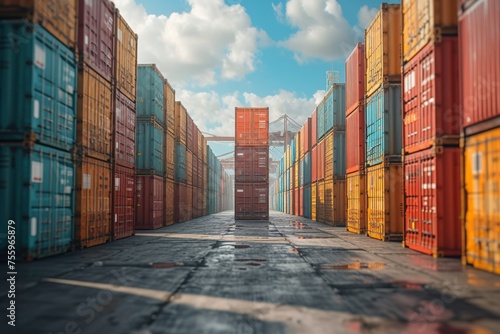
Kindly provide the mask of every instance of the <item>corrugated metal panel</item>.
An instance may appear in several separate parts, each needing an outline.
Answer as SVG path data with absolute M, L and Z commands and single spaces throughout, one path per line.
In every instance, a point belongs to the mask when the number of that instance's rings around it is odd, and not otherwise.
M 325 182 L 323 181 L 318 181 L 317 184 L 317 192 L 316 213 L 316 217 L 318 222 L 322 222 L 325 223 Z
M 317 107 L 316 109 L 317 125 L 317 138 L 316 138 L 318 142 L 324 136 L 325 132 L 325 122 L 326 124 L 325 115 L 325 103 L 321 102 Z
M 349 173 L 355 172 L 364 168 L 366 151 L 365 146 L 365 118 L 364 105 L 361 105 L 349 115 L 346 120 L 346 172 Z
M 175 145 L 175 181 L 178 182 L 186 182 L 187 177 L 186 164 L 186 148 L 182 143 L 176 142 Z
M 135 155 L 136 153 L 135 142 L 136 120 L 135 103 L 128 99 L 127 97 L 117 90 L 115 90 L 115 123 L 114 130 L 115 134 L 114 157 L 116 163 L 127 167 L 132 168 L 135 166 Z
M 0 61 L 2 65 L 0 69 L 0 97 L 0 140 L 5 141 L 21 140 L 32 137 L 38 142 L 65 150 L 72 149 L 75 142 L 76 128 L 76 65 L 73 53 L 41 27 L 32 25 L 17 21 L 0 22 Z
M 295 162 L 297 163 L 301 157 L 302 156 L 301 147 L 301 133 L 300 131 L 296 133 L 295 140 L 295 150 L 296 155 Z
M 175 167 L 176 161 L 175 156 L 176 158 L 175 147 L 175 139 L 172 133 L 166 131 L 165 136 L 166 147 L 165 158 L 165 164 L 166 162 L 165 171 L 165 175 L 167 179 L 174 180 L 175 178 Z
M 345 130 L 345 105 L 346 107 L 345 100 L 346 95 L 345 84 L 334 84 L 327 93 L 323 101 L 324 105 L 325 118 L 324 116 L 325 125 L 324 134 L 328 133 L 331 130 Z
M 500 175 L 497 162 L 500 161 L 500 127 L 496 129 L 472 136 L 465 139 L 464 167 L 465 183 L 465 203 L 466 207 L 465 220 L 465 258 L 467 262 L 477 268 L 500 274 L 500 226 L 498 222 L 500 215 Z
M 3 208 L 0 212 L 0 226 L 6 234 L 8 230 L 7 224 L 9 220 L 15 221 L 16 237 L 16 248 L 21 256 L 26 259 L 39 258 L 64 252 L 71 249 L 73 234 L 74 199 L 75 169 L 71 154 L 60 150 L 36 144 L 29 149 L 22 145 L 7 145 L 3 143 L 0 147 L 0 196 Z M 7 252 L 7 236 L 2 242 L 0 250 Z
M 192 185 L 186 185 L 186 207 L 185 205 L 186 211 L 186 215 L 185 217 L 187 221 L 193 219 L 193 208 L 192 199 L 193 189 Z
M 385 88 L 381 88 L 372 96 L 367 100 L 366 115 L 366 162 L 367 166 L 372 166 L 382 162 L 385 156 L 400 156 L 402 147 L 402 130 L 400 85 L 390 85 Z
M 439 146 L 405 156 L 404 168 L 405 182 L 405 245 L 410 248 L 436 257 L 441 256 L 461 256 L 461 246 L 462 242 L 460 216 L 460 147 L 439 147 Z
M 164 98 L 164 79 L 162 74 L 154 64 L 139 64 L 137 72 L 137 95 L 136 99 L 137 105 L 137 114 L 139 117 L 146 116 L 153 116 L 162 127 L 165 127 Z
M 363 103 L 365 96 L 365 47 L 363 43 L 359 42 L 354 49 L 345 62 L 346 84 L 346 117 L 350 114 Z
M 262 145 L 267 146 L 269 143 L 269 107 L 261 108 L 245 108 L 235 107 L 235 144 L 238 146 L 258 146 Z
M 113 2 L 106 0 L 95 0 L 93 1 L 78 1 L 78 43 L 79 55 L 84 61 L 109 82 L 113 81 L 115 57 L 114 28 L 114 20 L 115 8 Z
M 458 146 L 458 136 L 460 132 L 460 113 L 461 109 L 457 107 L 459 102 L 458 53 L 457 37 L 443 37 L 439 44 L 431 43 L 425 47 L 409 62 L 404 66 L 403 95 L 403 145 L 406 153 L 411 153 L 437 145 L 442 145 L 441 141 L 455 139 L 454 143 Z
M 293 185 L 294 189 L 298 188 L 299 187 L 300 171 L 300 166 L 298 163 L 294 165 L 294 180 Z
M 340 176 L 344 176 L 346 172 L 346 169 L 345 165 L 346 161 L 346 144 L 345 131 L 335 131 L 330 133 L 326 135 L 324 142 L 325 146 L 325 178 L 331 179 L 333 177 Z
M 82 153 L 104 161 L 110 160 L 112 153 L 112 143 L 111 132 L 113 129 L 111 122 L 112 114 L 112 95 L 111 84 L 89 67 L 85 65 L 79 70 L 78 77 L 78 106 L 77 119 L 78 123 L 77 130 L 77 144 L 79 149 Z
M 182 104 L 181 102 L 177 101 L 175 103 L 175 137 L 176 141 L 180 142 L 184 145 L 186 145 L 187 135 L 187 112 L 185 108 Z
M 163 176 L 165 169 L 164 145 L 165 137 L 163 128 L 157 123 L 151 120 L 147 120 L 137 119 L 136 136 L 136 152 L 137 156 L 136 163 L 136 170 L 140 173 L 144 173 L 148 174 L 153 173 Z
M 165 187 L 164 193 L 165 217 L 165 225 L 169 225 L 174 224 L 175 220 L 174 219 L 174 214 L 175 202 L 174 200 L 175 192 L 174 188 L 175 184 L 173 180 L 167 178 L 166 177 L 164 181 Z
M 346 192 L 345 185 L 345 177 L 343 176 L 341 177 L 335 177 L 332 179 L 325 179 L 324 192 L 324 199 L 325 221 L 328 224 L 335 226 L 346 226 L 345 217 L 346 200 L 345 196 Z
M 135 169 L 115 165 L 114 168 L 113 201 L 113 205 L 111 217 L 112 221 L 112 230 L 113 240 L 119 239 L 134 235 L 135 209 L 135 194 L 136 190 L 135 179 Z
M 457 31 L 457 0 L 449 0 L 445 1 L 439 0 L 403 0 L 402 7 L 403 54 L 403 62 L 408 62 L 425 46 L 430 42 L 439 42 L 443 35 L 456 35 Z
M 366 71 L 366 93 L 369 97 L 384 84 L 392 82 L 396 83 L 401 81 L 401 16 L 399 4 L 390 4 L 383 3 L 380 10 L 365 32 Z
M 175 136 L 175 91 L 166 78 L 164 81 L 164 107 L 166 127 L 166 131 Z
M 460 65 L 461 100 L 460 104 L 463 108 L 462 117 L 463 115 L 462 125 L 466 127 L 500 116 L 500 85 L 498 81 L 500 77 L 500 43 L 498 43 L 500 32 L 500 2 L 496 0 L 483 0 L 459 13 L 459 33 Z
M 318 178 L 318 168 L 317 164 L 318 160 L 317 153 L 317 146 L 315 147 L 313 147 L 311 151 L 311 182 L 316 182 Z
M 193 184 L 193 158 L 192 153 L 188 150 L 186 150 L 186 184 L 191 185 Z
M 303 198 L 302 202 L 303 208 L 303 217 L 307 218 L 311 218 L 311 202 L 312 204 L 311 197 L 311 187 L 310 185 L 308 186 L 304 186 L 303 189 Z
M 236 146 L 234 155 L 235 163 L 235 182 L 268 182 L 269 176 L 269 150 L 267 146 L 259 147 Z
M 264 220 L 269 218 L 269 206 L 268 199 L 269 193 L 268 183 L 264 182 L 254 183 L 241 183 L 235 182 L 235 219 L 240 220 Z
M 316 107 L 311 116 L 311 148 L 313 148 L 317 143 L 318 136 L 318 132 L 317 127 L 318 127 L 317 122 L 317 109 Z
M 39 24 L 62 43 L 74 51 L 76 44 L 76 30 L 77 24 L 76 1 L 60 0 L 45 1 L 33 0 L 0 0 L 0 18 L 14 19 L 21 18 L 29 21 L 34 24 Z
M 193 153 L 194 131 L 195 133 L 194 126 L 195 126 L 193 121 L 190 115 L 188 114 L 187 113 L 186 120 L 186 149 Z
M 79 247 L 89 247 L 105 243 L 111 239 L 111 204 L 112 182 L 112 171 L 110 163 L 88 157 L 84 157 L 82 160 L 77 162 L 76 167 L 75 231 L 75 244 Z
M 314 181 L 311 185 L 311 219 L 315 221 L 317 220 L 317 183 L 315 182 Z
M 116 59 L 115 68 L 116 72 L 115 83 L 117 89 L 127 96 L 127 98 L 134 102 L 136 101 L 137 71 L 137 67 L 138 37 L 130 27 L 123 17 L 122 17 L 119 12 L 117 8 L 115 20 Z
M 136 222 L 135 229 L 156 229 L 164 226 L 164 184 L 163 177 L 152 175 L 136 175 Z
M 359 234 L 364 234 L 366 231 L 366 185 L 365 174 L 363 170 L 348 174 L 346 176 L 347 211 L 347 222 L 346 226 L 348 231 Z
M 317 180 L 321 180 L 325 178 L 325 141 L 324 139 L 317 143 L 317 171 Z
M 300 188 L 296 188 L 294 191 L 294 213 L 292 213 L 296 216 L 301 216 L 301 201 Z
M 174 190 L 175 197 L 174 202 L 175 203 L 174 212 L 175 222 L 183 222 L 188 220 L 187 215 L 188 210 L 187 205 L 187 188 L 186 184 L 182 183 L 175 183 Z M 213 211 L 209 213 L 214 213 Z
M 367 233 L 370 237 L 381 240 L 402 240 L 403 234 L 403 202 L 402 189 L 404 177 L 403 171 L 403 167 L 401 163 L 387 163 L 383 163 L 367 169 Z

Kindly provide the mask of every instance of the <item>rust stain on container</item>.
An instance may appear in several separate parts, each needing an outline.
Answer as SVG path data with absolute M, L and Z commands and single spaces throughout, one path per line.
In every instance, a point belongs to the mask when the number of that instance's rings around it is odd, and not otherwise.
M 116 73 L 115 80 L 116 88 L 124 94 L 132 101 L 135 102 L 136 98 L 137 68 L 138 37 L 130 27 L 123 17 L 119 13 L 118 9 L 116 9 L 115 25 L 116 57 L 115 69 Z
M 365 172 L 362 170 L 357 172 L 346 175 L 347 212 L 347 231 L 363 235 L 366 231 L 366 185 Z

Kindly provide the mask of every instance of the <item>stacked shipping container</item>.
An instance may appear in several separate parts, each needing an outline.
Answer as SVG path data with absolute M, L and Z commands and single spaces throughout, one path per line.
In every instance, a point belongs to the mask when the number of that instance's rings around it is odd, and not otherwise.
M 265 220 L 269 218 L 269 108 L 245 108 L 237 107 L 235 110 L 235 181 L 235 219 L 240 220 Z

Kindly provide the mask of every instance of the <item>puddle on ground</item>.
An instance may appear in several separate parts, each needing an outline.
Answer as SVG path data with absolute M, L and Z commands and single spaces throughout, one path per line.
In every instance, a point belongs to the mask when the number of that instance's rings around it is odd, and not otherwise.
M 311 229 L 313 228 L 304 223 L 296 221 L 293 221 L 289 224 L 292 226 L 296 228 L 297 229 Z
M 217 248 L 224 249 L 245 249 L 250 247 L 249 245 L 239 244 L 234 243 L 236 242 L 224 242 Z
M 468 284 L 475 287 L 487 287 L 491 288 L 493 287 L 497 288 L 500 287 L 500 282 L 496 279 L 487 280 L 481 277 L 480 277 L 475 273 L 467 273 L 467 284 Z
M 383 269 L 386 265 L 383 263 L 371 263 L 353 262 L 355 263 L 343 264 L 322 264 L 318 267 L 323 270 L 350 270 L 371 269 L 375 270 L 379 269 Z
M 176 263 L 153 263 L 152 262 L 151 267 L 156 269 L 171 268 L 176 267 L 179 265 Z

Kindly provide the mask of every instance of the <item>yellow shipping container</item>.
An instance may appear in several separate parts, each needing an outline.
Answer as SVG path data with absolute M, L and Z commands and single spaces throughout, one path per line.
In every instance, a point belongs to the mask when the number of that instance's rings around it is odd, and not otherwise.
M 313 182 L 311 185 L 311 219 L 315 221 L 317 220 L 317 215 L 316 217 L 317 209 L 317 186 L 316 182 Z
M 367 232 L 370 237 L 381 240 L 402 240 L 403 234 L 404 211 L 403 202 L 403 167 L 401 163 L 385 163 L 374 166 L 368 168 L 367 173 Z
M 499 166 L 500 156 L 500 127 L 492 130 L 466 138 L 464 154 L 465 226 L 465 261 L 477 268 L 500 274 L 500 170 Z
M 401 82 L 401 22 L 400 5 L 388 4 L 384 3 L 374 19 L 365 31 L 366 80 L 366 95 L 370 96 L 385 83 L 394 82 L 394 83 Z
M 297 132 L 296 136 L 295 137 L 295 142 L 296 158 L 295 156 L 296 162 L 298 162 L 301 156 L 300 138 L 300 132 Z
M 317 194 L 316 213 L 317 221 L 320 222 L 325 222 L 325 199 L 324 195 L 325 183 L 324 181 L 318 181 L 317 184 Z
M 176 101 L 175 104 L 175 140 L 182 143 L 182 144 L 186 145 L 187 133 L 186 135 L 187 129 L 187 112 L 185 108 L 180 101 Z
M 164 106 L 165 118 L 166 128 L 167 132 L 174 134 L 175 132 L 175 91 L 168 81 L 169 80 L 164 80 Z
M 363 234 L 366 232 L 366 192 L 365 194 L 366 184 L 364 171 L 359 171 L 357 172 L 346 175 L 346 182 L 347 186 L 346 190 L 347 198 L 347 230 L 352 233 Z
M 134 102 L 136 101 L 137 64 L 137 54 L 138 50 L 137 46 L 138 42 L 138 37 L 120 14 L 118 10 L 115 10 L 117 14 L 115 35 L 116 35 L 116 88 Z
M 299 163 L 297 161 L 294 166 L 294 175 L 295 173 L 293 188 L 295 189 L 299 187 L 300 169 Z
M 457 0 L 403 0 L 402 8 L 403 44 L 403 62 L 405 63 L 412 59 L 430 40 L 438 44 L 442 35 L 457 35 Z
M 324 196 L 325 202 L 324 206 L 325 216 L 325 222 L 331 225 L 336 226 L 346 226 L 345 217 L 346 200 L 345 195 L 345 177 L 337 177 L 335 178 L 324 181 Z
M 166 131 L 165 136 L 165 143 L 164 147 L 165 149 L 164 155 L 165 159 L 165 170 L 166 174 L 165 174 L 167 179 L 174 180 L 175 174 L 175 140 L 174 135 Z

